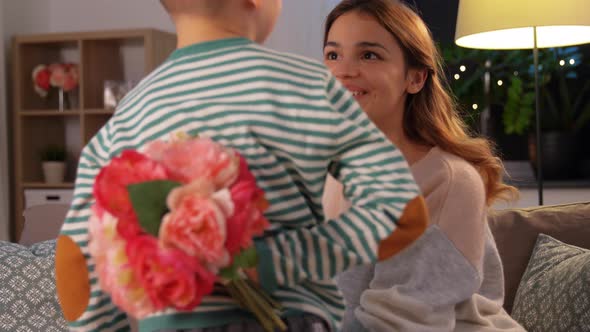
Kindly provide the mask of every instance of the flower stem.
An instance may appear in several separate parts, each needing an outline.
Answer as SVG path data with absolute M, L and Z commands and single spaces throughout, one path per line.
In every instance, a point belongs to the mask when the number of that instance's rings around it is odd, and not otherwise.
M 260 289 L 255 288 L 245 280 L 240 280 L 239 285 L 243 288 L 245 292 L 252 294 L 252 300 L 260 307 L 264 309 L 264 312 L 266 312 L 273 323 L 280 331 L 286 331 L 287 327 L 273 309 L 273 304 L 266 300 L 266 294 Z
M 248 290 L 242 288 L 240 279 L 231 282 L 227 285 L 228 289 L 232 289 L 239 294 L 238 297 L 244 301 L 244 308 L 252 312 L 265 331 L 270 332 L 274 331 L 271 319 L 270 322 L 263 311 L 262 312 L 263 308 L 258 307 L 257 303 L 250 298 L 253 294 L 249 294 Z
M 249 279 L 246 279 L 247 284 L 252 288 L 268 302 L 272 307 L 280 311 L 284 310 L 283 309 L 282 305 L 277 301 L 275 300 L 269 295 L 256 283 Z
M 236 289 L 234 285 L 230 284 L 227 284 L 226 287 L 227 291 L 232 298 L 236 301 L 238 305 L 244 309 L 247 309 L 245 302 L 241 293 Z

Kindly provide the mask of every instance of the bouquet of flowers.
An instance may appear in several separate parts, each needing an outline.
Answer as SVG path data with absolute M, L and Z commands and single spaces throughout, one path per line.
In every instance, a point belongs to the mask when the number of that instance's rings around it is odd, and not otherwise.
M 167 308 L 173 308 L 180 311 L 190 311 L 200 304 L 203 297 L 213 292 L 216 282 L 224 287 L 240 306 L 251 311 L 266 330 L 287 329 L 277 314 L 281 307 L 254 282 L 248 279 L 246 271 L 256 266 L 257 260 L 252 238 L 262 234 L 269 225 L 263 214 L 268 204 L 245 160 L 237 151 L 223 146 L 209 139 L 178 134 L 168 141 L 154 141 L 148 144 L 143 151 L 127 150 L 100 170 L 93 187 L 95 201 L 90 219 L 90 254 L 95 259 L 99 282 L 103 290 L 110 294 L 114 303 L 133 317 L 140 318 Z
M 43 64 L 37 66 L 33 69 L 32 76 L 34 88 L 37 93 L 43 98 L 47 97 L 49 91 L 51 87 L 55 87 L 67 92 L 71 91 L 77 87 L 79 82 L 79 75 L 78 66 L 73 63 L 54 63 L 48 66 Z

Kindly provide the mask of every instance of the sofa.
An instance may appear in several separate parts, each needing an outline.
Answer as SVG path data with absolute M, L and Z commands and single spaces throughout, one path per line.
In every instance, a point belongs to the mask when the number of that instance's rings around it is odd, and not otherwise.
M 26 247 L 16 243 L 0 242 L 0 332 L 57 332 L 66 330 L 66 324 L 57 301 L 54 278 L 54 262 L 55 240 L 48 240 Z
M 518 321 L 530 331 L 590 331 L 590 249 L 590 231 L 590 202 L 561 205 L 494 211 L 490 213 L 489 220 L 504 266 L 505 284 L 505 308 Z M 43 222 L 30 218 L 21 238 L 27 241 L 38 241 L 31 245 L 0 242 L 0 332 L 29 331 L 66 331 L 66 325 L 59 309 L 55 292 L 53 265 L 54 239 L 59 229 L 60 220 Z M 51 215 L 50 208 L 45 208 L 42 217 Z M 63 212 L 63 208 L 55 210 L 60 217 Z M 569 286 L 565 291 L 559 287 Z
M 505 310 L 529 331 L 590 331 L 590 202 L 568 204 L 496 211 L 492 212 L 488 219 L 502 260 L 505 280 Z
M 0 242 L 0 332 L 51 332 L 66 331 L 67 327 L 56 297 L 54 266 L 55 241 L 69 206 L 62 204 L 46 204 L 35 206 L 24 211 L 25 224 L 18 243 Z

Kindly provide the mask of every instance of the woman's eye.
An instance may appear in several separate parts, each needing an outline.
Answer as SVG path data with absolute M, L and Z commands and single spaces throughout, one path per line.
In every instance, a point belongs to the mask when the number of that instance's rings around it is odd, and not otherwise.
M 337 60 L 338 58 L 338 56 L 336 52 L 330 51 L 332 52 L 327 52 L 325 55 L 325 59 L 328 60 Z
M 365 52 L 364 54 L 363 52 L 362 58 L 366 60 L 378 60 L 379 58 L 379 57 L 376 53 L 372 52 Z

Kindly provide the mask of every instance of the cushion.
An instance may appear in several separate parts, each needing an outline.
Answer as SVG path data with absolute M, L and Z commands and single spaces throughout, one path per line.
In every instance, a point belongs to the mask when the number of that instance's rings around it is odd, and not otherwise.
M 45 331 L 50 332 L 67 331 L 67 327 L 59 306 L 55 290 L 54 263 L 55 240 L 33 244 L 30 248 L 14 243 L 0 241 L 0 332 L 6 332 Z
M 536 240 L 539 233 L 544 233 L 566 243 L 589 249 L 590 245 L 590 202 L 550 206 L 544 206 L 531 208 L 494 211 L 489 217 L 490 227 L 494 236 L 504 268 L 505 286 L 505 308 L 510 314 L 515 294 L 532 252 Z
M 512 316 L 528 331 L 553 331 L 557 332 L 590 331 L 590 250 L 566 244 L 542 233 L 538 238 L 530 261 L 522 279 L 515 298 Z

